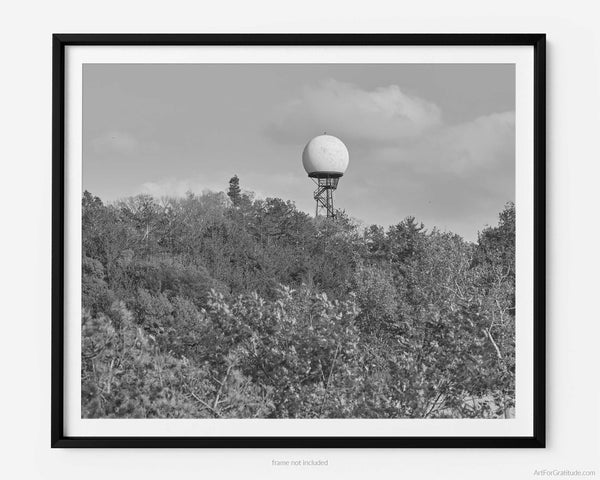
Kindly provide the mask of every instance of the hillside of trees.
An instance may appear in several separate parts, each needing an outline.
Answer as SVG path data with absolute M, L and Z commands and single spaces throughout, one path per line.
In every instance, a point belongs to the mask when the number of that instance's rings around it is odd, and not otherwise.
M 241 190 L 236 176 L 232 179 L 228 192 L 189 194 L 183 198 L 154 198 L 145 194 L 108 204 L 87 191 L 83 194 L 82 323 L 82 416 L 86 418 L 503 418 L 513 416 L 515 393 L 515 205 L 507 203 L 496 226 L 483 228 L 476 243 L 464 241 L 459 235 L 427 229 L 411 216 L 385 230 L 379 226 L 361 227 L 340 211 L 337 219 L 313 218 L 297 209 L 293 203 L 278 198 L 256 199 Z

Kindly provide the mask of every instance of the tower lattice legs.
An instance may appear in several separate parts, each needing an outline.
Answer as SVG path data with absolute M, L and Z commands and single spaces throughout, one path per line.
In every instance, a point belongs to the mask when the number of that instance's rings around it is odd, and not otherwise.
M 317 186 L 317 188 L 314 192 L 314 198 L 316 201 L 316 216 L 318 216 L 321 211 L 325 211 L 326 217 L 329 218 L 335 218 L 335 212 L 333 200 L 333 191 L 337 188 L 338 178 L 326 177 L 322 178 L 314 179 Z

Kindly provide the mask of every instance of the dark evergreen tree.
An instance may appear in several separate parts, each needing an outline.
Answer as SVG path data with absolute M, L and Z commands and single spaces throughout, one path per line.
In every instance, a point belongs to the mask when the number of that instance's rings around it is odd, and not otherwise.
M 237 175 L 234 175 L 229 182 L 229 189 L 227 194 L 231 200 L 234 206 L 239 206 L 241 202 L 242 197 L 241 196 L 241 190 L 239 184 L 239 179 Z

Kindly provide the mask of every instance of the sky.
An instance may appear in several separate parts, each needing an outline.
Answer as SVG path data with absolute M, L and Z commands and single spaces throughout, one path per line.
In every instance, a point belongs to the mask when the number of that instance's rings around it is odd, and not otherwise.
M 515 196 L 515 68 L 509 64 L 85 64 L 83 73 L 83 188 L 108 202 L 144 192 L 158 196 L 184 195 L 188 191 L 226 191 L 229 179 L 237 173 L 242 190 L 253 191 L 258 198 L 277 197 L 294 201 L 299 209 L 314 215 L 313 184 L 302 167 L 302 149 L 311 138 L 325 132 L 341 139 L 348 147 L 351 162 L 335 193 L 335 205 L 364 225 L 377 224 L 388 227 L 411 215 L 431 228 L 458 233 L 468 240 L 476 240 L 478 231 L 497 222 L 499 211 Z

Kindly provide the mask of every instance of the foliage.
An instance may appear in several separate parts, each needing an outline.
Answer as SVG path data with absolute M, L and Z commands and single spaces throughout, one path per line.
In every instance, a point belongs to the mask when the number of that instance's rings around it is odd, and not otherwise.
M 240 189 L 238 176 L 230 180 L 229 192 L 156 199 L 145 194 L 109 204 L 85 191 L 83 196 L 82 323 L 82 412 L 88 418 L 434 418 L 453 417 L 494 418 L 512 415 L 514 407 L 515 354 L 515 205 L 507 204 L 496 226 L 483 228 L 476 243 L 466 242 L 457 235 L 427 229 L 412 216 L 390 227 L 360 227 L 341 212 L 336 220 L 308 217 L 291 202 L 276 198 L 256 199 Z

